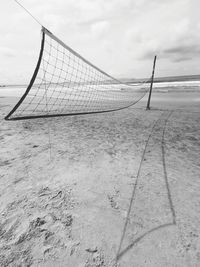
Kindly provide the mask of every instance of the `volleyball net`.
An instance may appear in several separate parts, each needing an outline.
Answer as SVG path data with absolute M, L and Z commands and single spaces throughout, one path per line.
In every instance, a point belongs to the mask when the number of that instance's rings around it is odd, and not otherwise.
M 136 103 L 145 95 L 149 88 L 149 80 L 142 82 L 136 82 L 133 84 L 122 82 L 106 73 L 95 66 L 65 44 L 49 31 L 42 26 L 42 34 L 41 47 L 38 61 L 32 78 L 25 92 L 19 101 L 5 118 L 7 120 L 16 120 L 36 118 L 86 114 L 106 112 L 118 110 L 126 108 Z

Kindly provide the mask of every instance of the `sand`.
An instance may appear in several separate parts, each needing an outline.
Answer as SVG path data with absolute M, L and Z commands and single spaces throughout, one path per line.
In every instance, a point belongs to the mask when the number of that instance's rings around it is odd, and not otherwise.
M 0 98 L 0 137 L 1 141 L 0 180 L 0 266 L 30 266 L 105 267 L 181 266 L 200 267 L 200 125 L 199 94 L 193 95 L 193 100 L 186 96 L 163 94 L 154 94 L 150 111 L 145 111 L 146 99 L 131 108 L 116 112 L 92 115 L 21 121 L 4 121 L 3 118 L 17 100 L 11 97 Z

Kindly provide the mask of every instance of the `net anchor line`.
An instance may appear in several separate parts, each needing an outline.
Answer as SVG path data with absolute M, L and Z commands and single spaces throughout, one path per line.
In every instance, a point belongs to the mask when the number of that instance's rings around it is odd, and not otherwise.
M 78 53 L 68 46 L 53 34 L 49 30 L 42 26 L 42 35 L 41 46 L 38 61 L 34 72 L 30 82 L 25 92 L 15 106 L 5 118 L 7 120 L 18 120 L 38 118 L 64 116 L 81 115 L 93 113 L 99 113 L 115 111 L 130 107 L 139 101 L 147 93 L 149 80 L 142 83 L 137 82 L 134 84 L 123 82 L 113 77 L 97 67 L 84 58 Z M 48 111 L 44 108 L 48 104 Z M 45 74 L 45 79 L 43 78 Z
M 14 0 L 21 8 L 25 10 L 25 12 L 29 14 L 29 16 L 30 16 L 41 26 L 43 26 L 39 20 L 34 16 L 32 15 L 34 14 L 30 14 L 32 13 L 19 2 L 20 1 Z

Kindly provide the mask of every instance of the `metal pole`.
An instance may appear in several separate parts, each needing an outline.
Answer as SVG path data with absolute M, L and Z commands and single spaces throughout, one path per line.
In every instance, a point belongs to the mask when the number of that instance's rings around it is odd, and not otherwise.
M 153 86 L 154 76 L 155 67 L 156 61 L 157 56 L 155 55 L 153 64 L 153 68 L 152 72 L 151 81 L 149 95 L 146 109 L 149 110 L 150 110 L 150 103 L 152 90 Z

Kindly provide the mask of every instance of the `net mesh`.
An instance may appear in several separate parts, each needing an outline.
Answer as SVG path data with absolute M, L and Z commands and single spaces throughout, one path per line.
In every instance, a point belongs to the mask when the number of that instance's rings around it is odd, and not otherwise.
M 21 119 L 43 117 L 93 113 L 98 112 L 104 112 L 117 110 L 128 107 L 141 99 L 148 89 L 148 82 L 131 84 L 123 83 L 107 74 L 99 69 L 83 58 L 77 53 L 67 46 L 55 36 L 46 29 L 42 28 L 43 35 L 39 61 L 30 84 L 25 93 L 18 103 L 6 118 L 9 119 Z

